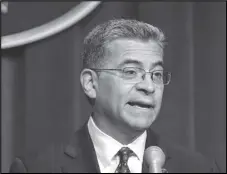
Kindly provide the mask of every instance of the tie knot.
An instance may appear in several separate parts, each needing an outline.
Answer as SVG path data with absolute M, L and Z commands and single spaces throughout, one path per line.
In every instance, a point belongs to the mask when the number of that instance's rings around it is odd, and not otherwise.
M 123 162 L 127 163 L 127 162 L 130 156 L 131 157 L 134 153 L 130 148 L 126 147 L 122 147 L 118 152 L 119 158 L 120 156 L 120 161 Z
M 120 157 L 120 161 L 118 166 L 115 172 L 116 173 L 130 173 L 130 171 L 127 163 L 129 158 L 130 157 L 135 154 L 134 153 L 131 149 L 130 149 L 127 147 L 123 147 L 118 151 L 117 155 Z

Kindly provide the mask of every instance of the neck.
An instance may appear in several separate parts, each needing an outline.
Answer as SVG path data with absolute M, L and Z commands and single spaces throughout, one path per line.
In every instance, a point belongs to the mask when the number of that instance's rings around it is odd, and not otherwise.
M 130 144 L 131 143 L 145 131 L 137 131 L 130 127 L 118 122 L 114 122 L 113 120 L 109 120 L 106 116 L 102 116 L 96 113 L 93 113 L 92 117 L 97 127 L 102 131 L 113 138 L 119 142 L 124 145 Z

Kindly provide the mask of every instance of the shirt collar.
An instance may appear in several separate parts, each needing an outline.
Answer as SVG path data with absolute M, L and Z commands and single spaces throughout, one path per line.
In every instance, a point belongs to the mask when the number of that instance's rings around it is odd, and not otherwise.
M 119 142 L 105 133 L 97 127 L 92 117 L 90 117 L 88 123 L 88 129 L 91 136 L 92 141 L 94 145 L 95 150 L 98 158 L 100 160 L 104 167 L 106 167 L 110 164 L 112 159 L 116 154 L 122 147 L 129 147 L 137 156 L 141 162 L 143 162 L 143 158 L 145 146 L 146 141 L 147 133 L 146 131 L 131 143 L 127 145 L 124 145 Z
M 142 134 L 136 139 L 131 143 L 127 145 L 137 156 L 142 163 L 143 161 L 143 159 L 145 147 L 147 135 L 147 133 L 145 130 L 143 134 Z

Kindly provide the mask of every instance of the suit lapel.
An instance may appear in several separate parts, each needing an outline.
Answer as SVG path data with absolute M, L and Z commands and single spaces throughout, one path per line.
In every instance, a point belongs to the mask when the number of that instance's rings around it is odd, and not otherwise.
M 62 167 L 63 172 L 70 173 L 75 173 L 79 172 L 86 173 L 100 173 L 100 171 L 95 151 L 93 144 L 88 131 L 87 124 L 86 124 L 77 132 L 76 132 L 72 139 L 70 144 L 65 148 L 65 153 L 69 158 L 71 160 L 67 160 L 67 163 L 65 163 L 64 167 Z

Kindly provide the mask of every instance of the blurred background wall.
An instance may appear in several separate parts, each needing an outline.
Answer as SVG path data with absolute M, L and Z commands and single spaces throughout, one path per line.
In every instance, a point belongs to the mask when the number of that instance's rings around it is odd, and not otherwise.
M 89 116 L 91 109 L 80 87 L 79 76 L 82 62 L 80 56 L 84 36 L 96 25 L 108 20 L 116 18 L 129 18 L 143 21 L 161 28 L 167 37 L 168 45 L 165 51 L 165 69 L 172 72 L 172 81 L 165 89 L 162 109 L 158 119 L 151 127 L 162 135 L 167 137 L 187 148 L 200 152 L 207 157 L 216 159 L 222 171 L 226 172 L 226 2 L 220 2 L 103 2 L 90 14 L 70 28 L 60 33 L 43 40 L 23 46 L 2 50 L 1 65 L 2 98 L 1 129 L 2 150 L 1 157 L 2 172 L 8 172 L 9 166 L 14 157 L 32 151 L 40 151 L 51 143 L 67 141 L 69 137 L 85 123 Z M 1 15 L 2 21 L 2 36 L 15 33 L 41 25 L 60 16 L 79 4 L 79 2 L 9 2 L 9 12 Z

